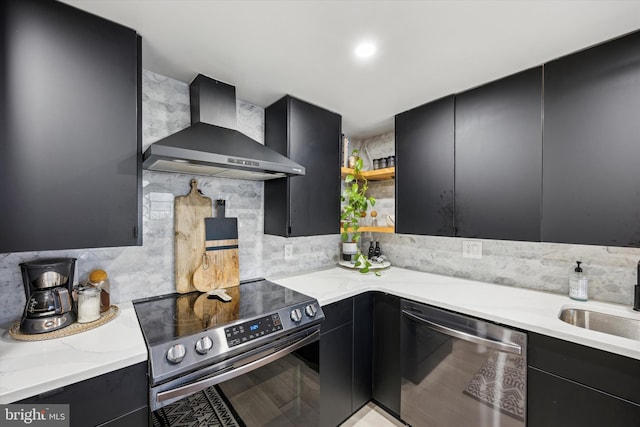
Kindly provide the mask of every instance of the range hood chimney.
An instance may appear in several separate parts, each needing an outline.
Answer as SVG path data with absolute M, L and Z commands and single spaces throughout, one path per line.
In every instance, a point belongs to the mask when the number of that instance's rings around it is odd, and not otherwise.
M 217 177 L 253 180 L 265 180 L 289 176 L 306 174 L 304 167 L 236 130 L 237 123 L 235 87 L 199 74 L 190 85 L 191 126 L 150 145 L 143 155 L 143 168 L 151 170 Z

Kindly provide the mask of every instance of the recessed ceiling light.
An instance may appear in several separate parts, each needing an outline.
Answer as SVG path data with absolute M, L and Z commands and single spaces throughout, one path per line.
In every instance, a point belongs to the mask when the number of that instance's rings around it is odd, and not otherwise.
M 373 42 L 365 41 L 357 45 L 354 51 L 355 55 L 360 58 L 368 58 L 374 55 L 376 51 L 376 46 Z

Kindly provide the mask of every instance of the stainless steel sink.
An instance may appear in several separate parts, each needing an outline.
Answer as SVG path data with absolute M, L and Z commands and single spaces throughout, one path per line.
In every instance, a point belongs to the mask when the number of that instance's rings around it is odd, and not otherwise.
M 570 308 L 565 308 L 560 312 L 559 319 L 569 324 L 584 328 L 609 334 L 640 341 L 640 319 L 636 319 L 623 317 L 590 310 Z

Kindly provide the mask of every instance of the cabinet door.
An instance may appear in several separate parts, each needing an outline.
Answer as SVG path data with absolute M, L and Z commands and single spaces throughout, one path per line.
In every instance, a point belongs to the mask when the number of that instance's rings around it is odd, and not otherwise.
M 538 67 L 508 77 L 456 96 L 455 122 L 455 224 L 458 236 L 463 237 L 534 241 L 540 241 L 540 214 L 542 167 L 542 68 Z
M 0 192 L 4 208 L 0 210 L 0 252 L 120 246 L 141 244 L 141 202 L 140 198 L 141 178 L 140 88 L 139 43 L 136 33 L 132 30 L 59 2 L 27 0 L 3 1 L 2 10 L 4 16 L 2 76 L 3 80 L 0 156 Z
M 325 318 L 322 324 L 322 331 L 320 341 L 320 426 L 332 427 L 340 424 L 352 414 L 353 342 L 353 302 L 352 297 L 323 307 Z
M 396 233 L 449 236 L 454 236 L 453 220 L 454 156 L 454 97 L 450 96 L 399 114 L 395 118 L 396 182 Z
M 576 383 L 534 368 L 528 368 L 528 386 L 527 425 L 533 427 L 561 426 L 566 427 L 622 427 L 638 425 L 640 418 L 640 405 L 621 399 L 593 388 Z
M 372 398 L 372 374 L 373 368 L 372 364 L 373 338 L 373 298 L 370 292 L 352 298 L 354 302 L 353 309 L 353 386 L 352 411 L 354 414 Z
M 352 412 L 351 402 L 352 386 L 352 324 L 348 323 L 321 336 L 320 347 L 320 426 L 334 427 L 338 425 L 351 416 Z
M 374 293 L 374 326 L 373 357 L 373 399 L 388 411 L 399 418 L 400 412 L 401 382 L 401 360 L 400 347 L 401 343 L 400 324 L 400 299 L 394 296 L 381 293 Z
M 553 242 L 640 247 L 640 124 L 640 31 L 631 35 L 591 48 L 546 64 L 544 72 L 544 105 L 545 115 L 544 138 L 543 210 L 542 241 Z
M 289 120 L 290 142 L 289 154 L 291 159 L 306 167 L 305 177 L 289 177 L 290 217 L 291 236 L 300 236 L 336 234 L 338 230 L 340 207 L 339 197 L 340 189 L 340 157 L 341 117 L 337 114 L 291 97 L 290 104 L 290 116 Z
M 340 196 L 340 175 L 339 164 L 341 128 L 341 116 L 337 114 L 289 96 L 267 108 L 265 115 L 265 144 L 295 161 L 306 168 L 305 175 L 269 181 L 265 182 L 265 233 L 290 237 L 333 234 L 339 233 Z

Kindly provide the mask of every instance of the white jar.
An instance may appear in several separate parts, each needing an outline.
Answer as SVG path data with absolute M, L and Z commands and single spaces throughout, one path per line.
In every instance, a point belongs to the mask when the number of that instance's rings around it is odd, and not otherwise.
M 80 323 L 85 323 L 92 322 L 100 318 L 100 299 L 101 289 L 91 286 L 79 287 L 77 291 L 78 299 L 78 312 L 77 321 Z

